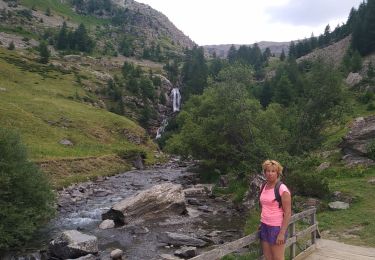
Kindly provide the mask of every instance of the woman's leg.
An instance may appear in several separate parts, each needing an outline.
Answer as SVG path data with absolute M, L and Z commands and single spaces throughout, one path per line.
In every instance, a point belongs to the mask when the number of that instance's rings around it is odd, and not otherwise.
M 265 256 L 265 260 L 273 260 L 271 248 L 271 246 L 268 242 L 261 240 L 261 242 L 264 258 Z
M 285 244 L 281 244 L 283 245 L 272 245 L 270 246 L 271 252 L 273 258 L 271 259 L 276 260 L 284 260 L 285 248 Z

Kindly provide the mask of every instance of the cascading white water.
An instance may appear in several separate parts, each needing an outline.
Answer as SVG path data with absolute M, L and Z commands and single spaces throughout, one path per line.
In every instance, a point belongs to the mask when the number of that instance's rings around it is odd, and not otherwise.
M 180 108 L 181 96 L 178 88 L 173 88 L 171 94 L 173 101 L 173 112 L 176 112 L 180 110 Z
M 180 111 L 181 99 L 181 95 L 178 88 L 173 88 L 171 92 L 170 96 L 172 100 L 173 112 L 176 112 Z M 168 124 L 167 118 L 164 118 L 161 125 L 157 130 L 156 139 L 160 138 L 165 129 Z
M 161 126 L 157 129 L 156 139 L 160 138 L 165 129 L 168 124 L 168 123 L 167 119 L 163 119 Z

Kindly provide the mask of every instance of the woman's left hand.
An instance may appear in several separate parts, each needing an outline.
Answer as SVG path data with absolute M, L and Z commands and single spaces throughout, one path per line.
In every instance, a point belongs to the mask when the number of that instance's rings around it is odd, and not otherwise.
M 280 232 L 277 237 L 276 242 L 277 245 L 281 245 L 285 243 L 285 234 L 284 234 Z

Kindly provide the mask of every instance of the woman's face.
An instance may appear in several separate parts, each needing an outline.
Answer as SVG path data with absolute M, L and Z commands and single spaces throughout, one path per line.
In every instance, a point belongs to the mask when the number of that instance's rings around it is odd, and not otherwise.
M 276 181 L 278 177 L 278 173 L 277 172 L 276 167 L 274 167 L 270 166 L 272 167 L 267 167 L 264 172 L 266 178 L 268 182 L 274 182 Z

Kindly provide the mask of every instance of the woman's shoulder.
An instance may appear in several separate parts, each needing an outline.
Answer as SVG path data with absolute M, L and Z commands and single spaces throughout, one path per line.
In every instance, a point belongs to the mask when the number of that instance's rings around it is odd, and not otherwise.
M 290 194 L 291 193 L 287 186 L 283 183 L 280 185 L 279 192 L 280 196 L 281 195 L 285 192 L 289 193 Z

